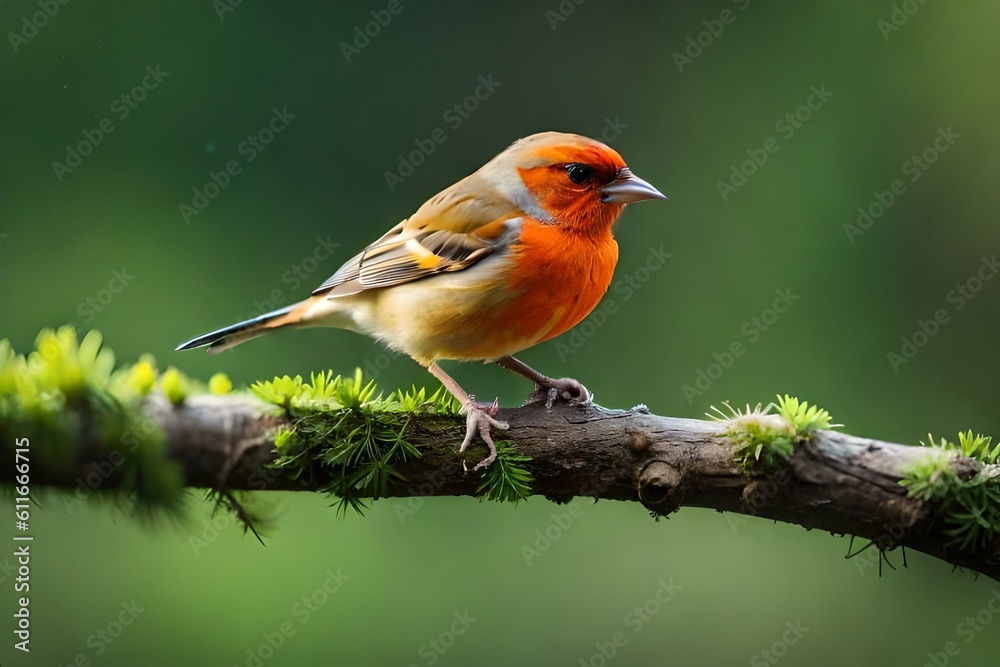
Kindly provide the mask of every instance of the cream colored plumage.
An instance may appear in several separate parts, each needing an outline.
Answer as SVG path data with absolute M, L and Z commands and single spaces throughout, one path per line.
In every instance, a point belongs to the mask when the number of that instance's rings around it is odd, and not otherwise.
M 212 352 L 224 350 L 276 328 L 318 326 L 342 328 L 369 335 L 406 354 L 428 368 L 461 401 L 469 423 L 463 451 L 478 432 L 492 452 L 480 465 L 488 465 L 496 455 L 489 428 L 507 428 L 492 417 L 497 408 L 475 404 L 466 392 L 435 363 L 440 359 L 480 360 L 495 363 L 532 379 L 551 401 L 554 392 L 580 402 L 590 400 L 590 393 L 576 380 L 547 378 L 510 356 L 564 331 L 586 317 L 607 290 L 618 254 L 610 229 L 626 203 L 664 197 L 650 185 L 634 176 L 617 153 L 599 142 L 577 135 L 549 132 L 521 139 L 477 171 L 428 200 L 416 212 L 344 264 L 307 299 L 288 308 L 193 339 L 177 349 L 209 346 Z

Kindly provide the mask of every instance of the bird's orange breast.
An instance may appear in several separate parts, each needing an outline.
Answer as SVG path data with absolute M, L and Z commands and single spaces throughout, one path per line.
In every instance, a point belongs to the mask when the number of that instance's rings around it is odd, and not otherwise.
M 597 233 L 582 234 L 557 225 L 545 225 L 530 219 L 524 222 L 519 240 L 510 247 L 515 270 L 511 272 L 511 300 L 498 315 L 499 325 L 515 330 L 526 339 L 539 343 L 564 333 L 582 320 L 595 308 L 609 288 L 618 258 L 618 248 L 609 228 Z
M 443 273 L 421 280 L 324 301 L 338 304 L 337 312 L 348 310 L 357 330 L 373 335 L 425 364 L 442 359 L 491 361 L 511 355 L 563 333 L 585 318 L 601 300 L 610 285 L 618 256 L 617 245 L 609 231 L 605 234 L 584 233 L 524 218 L 518 239 L 510 243 L 508 249 L 461 271 Z

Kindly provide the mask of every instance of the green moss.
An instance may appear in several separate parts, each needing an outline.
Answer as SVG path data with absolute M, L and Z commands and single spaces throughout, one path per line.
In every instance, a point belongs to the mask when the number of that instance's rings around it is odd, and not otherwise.
M 441 387 L 431 394 L 424 388 L 392 392 L 386 397 L 371 380 L 366 383 L 359 368 L 352 377 L 333 376 L 332 372 L 313 374 L 307 383 L 300 377 L 285 376 L 254 384 L 251 388 L 258 397 L 281 407 L 295 420 L 291 427 L 282 427 L 275 435 L 275 445 L 279 455 L 273 466 L 319 490 L 337 498 L 338 513 L 343 513 L 350 508 L 362 513 L 367 507 L 367 500 L 386 496 L 390 484 L 404 484 L 408 481 L 399 470 L 401 464 L 424 455 L 411 441 L 418 430 L 458 444 L 464 435 L 464 420 L 459 417 L 460 404 Z M 524 466 L 531 458 L 519 454 L 507 443 L 498 447 L 498 460 L 486 470 L 480 496 L 490 500 L 517 501 L 530 495 L 531 475 Z M 459 459 L 455 450 L 447 458 L 433 464 L 443 467 Z
M 748 474 L 768 473 L 774 470 L 794 452 L 795 445 L 808 439 L 812 431 L 819 429 L 828 429 L 836 427 L 827 411 L 787 395 L 778 395 L 777 402 L 762 408 L 761 403 L 751 409 L 747 404 L 745 411 L 736 410 L 728 403 L 722 404 L 728 409 L 728 413 L 713 406 L 708 416 L 727 425 L 726 434 L 733 443 L 735 458 L 741 469 Z
M 147 354 L 140 358 L 140 361 L 131 367 L 126 373 L 126 381 L 129 387 L 139 396 L 143 397 L 149 394 L 156 385 L 158 378 L 155 366 L 155 360 L 152 356 Z
M 910 497 L 934 503 L 937 511 L 951 527 L 946 532 L 951 538 L 946 546 L 960 550 L 985 551 L 994 559 L 1000 558 L 1000 476 L 994 467 L 1000 460 L 1000 444 L 991 448 L 991 438 L 970 432 L 959 433 L 957 445 L 943 438 L 936 442 L 930 434 L 927 443 L 920 443 L 929 449 L 926 455 L 903 470 L 904 477 L 899 483 L 907 489 Z M 969 479 L 962 479 L 956 472 L 953 463 L 958 456 L 970 458 L 984 464 L 983 468 Z
M 526 500 L 531 494 L 531 485 L 534 479 L 530 472 L 524 467 L 532 458 L 518 453 L 509 441 L 496 441 L 497 458 L 485 471 L 482 484 L 477 490 L 478 494 L 484 499 L 502 502 L 512 502 L 516 503 L 521 500 Z
M 123 501 L 137 511 L 151 516 L 162 509 L 177 514 L 184 498 L 180 469 L 163 454 L 163 434 L 142 409 L 147 396 L 158 389 L 174 405 L 182 405 L 191 395 L 207 391 L 220 395 L 232 392 L 232 382 L 221 372 L 212 377 L 207 387 L 171 367 L 158 376 L 155 358 L 145 354 L 137 363 L 115 369 L 115 356 L 94 330 L 80 340 L 72 327 L 41 331 L 32 352 L 18 355 L 7 340 L 0 341 L 0 434 L 3 438 L 2 455 L 12 458 L 16 439 L 30 438 L 33 476 L 79 487 L 68 493 L 80 503 L 96 488 L 101 496 Z M 442 386 L 432 393 L 421 387 L 384 394 L 358 370 L 350 377 L 333 376 L 332 371 L 312 374 L 307 382 L 300 376 L 285 376 L 255 383 L 250 390 L 260 398 L 281 407 L 293 421 L 274 435 L 278 456 L 273 465 L 338 498 L 339 508 L 364 510 L 366 499 L 386 496 L 390 484 L 407 482 L 398 469 L 409 460 L 425 456 L 411 441 L 431 437 L 458 444 L 466 431 L 459 404 Z M 484 472 L 479 494 L 484 499 L 515 502 L 529 496 L 533 479 L 526 466 L 531 458 L 517 453 L 510 443 L 500 442 L 497 461 Z M 250 496 L 223 491 L 209 493 L 218 510 L 231 512 L 259 537 L 259 527 L 269 522 L 263 512 L 252 512 Z M 426 463 L 444 466 L 459 460 L 457 449 L 444 454 L 437 449 L 435 455 L 443 459 Z
M 170 402 L 176 405 L 183 404 L 189 394 L 189 389 L 185 380 L 181 373 L 174 367 L 169 367 L 160 378 L 160 386 L 164 394 Z
M 139 513 L 150 515 L 164 510 L 177 514 L 182 502 L 181 477 L 177 467 L 162 454 L 163 433 L 143 415 L 142 402 L 155 380 L 154 361 L 148 358 L 133 366 L 115 370 L 114 352 L 103 346 L 100 333 L 91 331 L 80 341 L 71 326 L 57 330 L 45 329 L 37 337 L 34 350 L 18 355 L 7 340 L 0 340 L 0 456 L 12 461 L 15 440 L 29 439 L 31 479 L 47 478 L 75 486 L 67 502 L 79 502 L 93 494 L 112 499 Z M 32 491 L 41 491 L 36 482 Z
M 225 373 L 220 372 L 213 375 L 210 379 L 208 384 L 209 392 L 214 395 L 225 395 L 230 393 L 233 388 L 232 382 Z
M 842 425 L 833 423 L 829 412 L 814 405 L 810 405 L 786 394 L 777 396 L 777 413 L 791 425 L 797 435 L 805 437 L 812 431 L 818 429 L 831 429 Z

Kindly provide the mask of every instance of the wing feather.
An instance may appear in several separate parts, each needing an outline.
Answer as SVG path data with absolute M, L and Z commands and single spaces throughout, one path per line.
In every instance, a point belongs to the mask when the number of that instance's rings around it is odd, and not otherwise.
M 492 189 L 487 189 L 487 195 L 471 196 L 465 193 L 471 188 L 475 192 L 475 174 L 439 194 L 423 205 L 414 215 L 400 223 L 345 264 L 312 294 L 325 293 L 332 298 L 371 289 L 409 282 L 444 272 L 463 270 L 509 244 L 518 234 L 523 213 Z

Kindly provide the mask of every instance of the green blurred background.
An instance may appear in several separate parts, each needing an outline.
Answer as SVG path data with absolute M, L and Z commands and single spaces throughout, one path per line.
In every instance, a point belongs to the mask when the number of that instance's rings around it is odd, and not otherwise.
M 200 378 L 225 370 L 238 384 L 279 374 L 386 364 L 379 344 L 343 331 L 315 330 L 275 334 L 218 357 L 171 351 L 182 339 L 248 316 L 270 301 L 301 299 L 363 245 L 520 136 L 552 128 L 600 137 L 610 122 L 625 126 L 613 143 L 636 172 L 666 192 L 670 201 L 631 207 L 616 230 L 622 253 L 617 277 L 643 279 L 638 290 L 611 292 L 619 309 L 569 354 L 556 340 L 526 352 L 522 357 L 548 374 L 579 376 L 607 407 L 644 403 L 660 414 L 699 417 L 713 404 L 767 401 L 780 391 L 818 402 L 854 433 L 909 443 L 967 428 L 1000 435 L 995 386 L 1000 281 L 987 282 L 961 309 L 947 296 L 998 250 L 998 6 L 992 2 L 902 4 L 891 33 L 892 3 L 568 2 L 543 3 L 408 2 L 348 63 L 343 48 L 386 2 L 311 7 L 269 2 L 69 3 L 35 32 L 23 26 L 38 2 L 0 1 L 3 32 L 33 35 L 0 48 L 1 110 L 0 333 L 25 352 L 41 327 L 69 322 L 100 329 L 123 361 L 148 351 Z M 288 622 L 295 632 L 263 664 L 425 665 L 604 664 L 598 647 L 623 630 L 626 640 L 608 664 L 839 664 L 922 665 L 956 641 L 952 665 L 995 665 L 1000 654 L 1000 617 L 970 635 L 963 619 L 982 610 L 1000 585 L 911 553 L 908 570 L 879 572 L 871 553 L 844 561 L 848 540 L 756 519 L 735 526 L 722 514 L 689 508 L 657 524 L 636 504 L 578 502 L 584 513 L 530 566 L 521 552 L 566 509 L 537 498 L 514 508 L 459 498 L 430 499 L 402 520 L 396 501 L 378 501 L 367 517 L 338 519 L 322 497 L 282 495 L 282 526 L 264 548 L 231 525 L 214 534 L 199 503 L 183 528 L 152 530 L 98 505 L 70 511 L 55 500 L 34 513 L 33 650 L 28 658 L 12 650 L 9 561 L 0 560 L 4 607 L 3 664 L 68 665 L 80 655 L 95 665 L 254 665 L 264 639 Z M 528 384 L 496 368 L 449 366 L 470 390 L 516 406 Z M 893 368 L 887 357 L 941 307 L 951 318 L 911 361 Z M 439 126 L 448 138 L 392 191 L 384 175 Z M 178 209 L 233 159 L 242 171 L 187 223 Z M 780 148 L 724 201 L 717 185 L 772 136 Z M 899 178 L 906 190 L 863 234 L 850 240 L 844 228 Z M 107 116 L 115 127 L 70 174 L 52 168 Z M 239 144 L 268 124 L 276 107 L 295 116 L 250 163 Z M 914 182 L 904 165 L 950 127 L 960 137 Z M 456 127 L 442 115 L 491 75 L 501 85 Z M 683 392 L 735 341 L 747 350 L 697 396 Z M 430 381 L 406 358 L 393 358 L 377 378 L 386 388 Z M 681 590 L 637 631 L 627 616 L 670 580 Z M 116 99 L 142 83 L 148 65 L 168 74 L 123 120 Z M 339 570 L 350 578 L 303 622 L 301 602 Z M 809 100 L 811 86 L 833 94 L 790 135 L 779 122 Z M 96 638 L 132 600 L 143 610 L 111 645 Z M 751 319 L 765 316 L 778 288 L 800 297 L 764 331 Z M 651 274 L 637 271 L 660 246 L 673 256 Z M 789 622 L 809 629 L 792 645 L 781 645 Z M 455 615 L 476 618 L 460 636 L 449 635 Z M 105 293 L 117 270 L 130 276 L 119 294 Z M 706 45 L 678 68 L 689 37 Z

